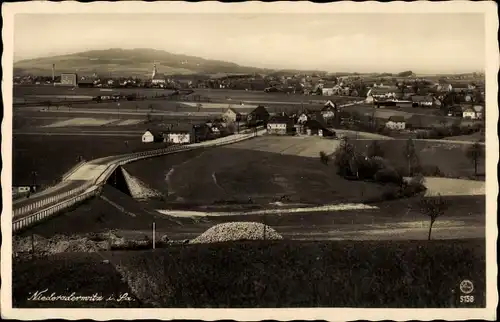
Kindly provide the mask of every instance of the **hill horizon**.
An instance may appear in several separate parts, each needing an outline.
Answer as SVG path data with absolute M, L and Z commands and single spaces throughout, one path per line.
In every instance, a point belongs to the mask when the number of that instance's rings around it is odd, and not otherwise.
M 381 75 L 386 73 L 362 71 L 356 72 L 339 71 L 329 72 L 322 70 L 305 70 L 289 68 L 285 69 L 279 68 L 267 68 L 244 66 L 231 62 L 221 60 L 209 59 L 183 54 L 176 54 L 162 50 L 147 48 L 124 49 L 120 48 L 108 48 L 110 49 L 92 50 L 68 54 L 63 54 L 26 59 L 21 59 L 14 62 L 14 74 L 51 75 L 52 64 L 55 64 L 56 74 L 71 72 L 76 72 L 82 74 L 103 74 L 111 76 L 150 76 L 155 62 L 159 73 L 171 75 L 216 74 L 220 73 L 233 74 L 266 74 L 278 72 L 311 74 L 312 73 L 346 74 L 364 74 Z M 454 75 L 449 73 L 436 73 L 433 75 Z M 455 74 L 469 74 L 477 71 L 468 72 L 454 73 Z M 430 74 L 416 72 L 416 74 Z

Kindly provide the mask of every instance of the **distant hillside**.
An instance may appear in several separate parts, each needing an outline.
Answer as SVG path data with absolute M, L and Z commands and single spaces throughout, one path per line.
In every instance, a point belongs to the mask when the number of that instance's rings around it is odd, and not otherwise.
M 97 73 L 103 75 L 123 76 L 128 75 L 141 76 L 148 75 L 151 73 L 153 63 L 157 63 L 158 72 L 168 74 L 191 74 L 238 73 L 266 73 L 270 71 L 266 69 L 247 67 L 228 62 L 215 60 L 209 60 L 192 56 L 173 54 L 165 51 L 152 49 L 132 49 L 128 50 L 115 48 L 106 50 L 95 50 L 72 54 L 24 60 L 14 63 L 14 74 L 51 75 L 52 64 L 56 64 L 56 74 L 67 72 L 74 72 L 78 69 L 78 73 L 85 74 Z

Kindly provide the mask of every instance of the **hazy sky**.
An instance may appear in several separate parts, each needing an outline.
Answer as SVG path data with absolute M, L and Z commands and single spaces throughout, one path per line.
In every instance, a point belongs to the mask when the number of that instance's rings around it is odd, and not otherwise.
M 14 47 L 15 60 L 70 53 L 94 49 L 121 48 L 153 48 L 176 53 L 229 61 L 248 66 L 277 68 L 320 69 L 329 71 L 392 72 L 411 70 L 422 73 L 433 72 L 457 72 L 483 70 L 485 66 L 485 34 L 484 15 L 477 14 L 449 13 L 451 14 L 272 14 L 261 15 L 249 14 L 102 14 L 16 15 L 15 22 Z

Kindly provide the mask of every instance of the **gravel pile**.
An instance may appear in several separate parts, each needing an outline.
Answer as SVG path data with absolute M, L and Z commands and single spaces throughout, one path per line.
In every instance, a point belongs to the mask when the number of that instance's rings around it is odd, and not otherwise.
M 212 243 L 228 241 L 249 240 L 279 240 L 284 238 L 272 228 L 261 223 L 251 222 L 232 222 L 215 225 L 196 238 L 190 241 L 190 243 Z

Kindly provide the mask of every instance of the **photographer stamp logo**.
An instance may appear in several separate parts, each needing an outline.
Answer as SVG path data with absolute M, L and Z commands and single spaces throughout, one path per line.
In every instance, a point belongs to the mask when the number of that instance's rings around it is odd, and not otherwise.
M 462 293 L 467 294 L 471 294 L 474 289 L 473 283 L 469 280 L 463 280 L 460 284 L 460 289 Z

